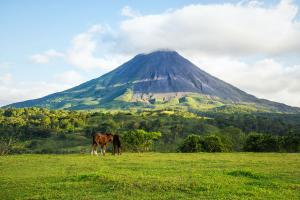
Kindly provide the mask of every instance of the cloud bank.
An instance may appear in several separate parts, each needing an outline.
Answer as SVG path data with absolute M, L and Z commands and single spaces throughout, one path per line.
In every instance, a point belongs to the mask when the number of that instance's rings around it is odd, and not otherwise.
M 62 73 L 54 75 L 51 82 L 37 82 L 33 81 L 21 82 L 14 79 L 12 73 L 5 73 L 2 75 L 0 75 L 0 106 L 31 99 L 39 98 L 46 95 L 68 89 L 85 81 L 87 81 L 77 72 L 72 70 L 70 71 L 66 71 Z
M 250 64 L 228 57 L 206 57 L 204 56 L 200 58 L 196 57 L 190 59 L 196 64 L 204 70 L 229 83 L 249 93 L 257 96 L 257 97 L 285 103 L 291 105 L 300 106 L 300 65 L 286 66 L 276 60 L 268 58 L 260 60 Z
M 121 23 L 120 28 L 121 42 L 123 42 L 123 48 L 131 52 L 150 51 L 160 48 L 167 48 L 196 53 L 201 53 L 203 52 L 216 55 L 224 55 L 239 56 L 253 54 L 260 54 L 269 55 L 284 54 L 292 52 L 300 52 L 300 22 L 294 20 L 297 14 L 298 8 L 292 1 L 286 0 L 282 0 L 280 3 L 271 7 L 264 7 L 260 4 L 251 1 L 246 3 L 232 4 L 217 4 L 203 5 L 199 4 L 191 5 L 173 11 L 155 15 L 149 15 L 139 16 L 125 20 Z

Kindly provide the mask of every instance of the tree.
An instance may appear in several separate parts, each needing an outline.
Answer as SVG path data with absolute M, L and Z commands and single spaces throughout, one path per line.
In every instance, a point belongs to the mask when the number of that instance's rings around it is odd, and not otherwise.
M 263 135 L 255 132 L 251 132 L 247 137 L 246 141 L 245 142 L 244 150 L 246 151 L 255 152 L 261 152 L 263 150 L 262 147 L 263 139 Z
M 247 137 L 244 148 L 245 151 L 256 152 L 276 152 L 280 150 L 280 148 L 279 137 L 268 134 L 263 134 L 252 132 Z
M 199 135 L 191 134 L 186 137 L 183 142 L 179 147 L 179 151 L 184 152 L 199 152 L 203 151 L 202 145 L 203 141 Z
M 267 152 L 275 152 L 279 151 L 280 147 L 279 145 L 278 136 L 274 136 L 269 134 L 265 135 L 267 134 L 263 135 L 263 138 L 261 146 L 262 150 L 262 151 Z
M 246 137 L 244 133 L 241 130 L 241 129 L 231 126 L 223 129 L 220 135 L 222 141 L 228 150 L 233 151 L 242 151 L 243 149 Z
M 173 141 L 176 141 L 177 137 L 179 137 L 180 134 L 183 130 L 183 125 L 178 123 L 178 124 L 173 125 L 171 128 L 171 129 L 173 136 Z
M 221 140 L 221 138 L 215 135 L 209 135 L 204 138 L 203 146 L 205 151 L 210 152 L 220 152 L 224 151 L 224 145 Z
M 6 137 L 0 136 L 0 155 L 4 155 L 8 154 L 12 151 L 13 147 L 13 146 L 16 142 L 16 139 L 11 136 L 10 137 Z
M 129 131 L 124 133 L 122 136 L 122 140 L 125 144 L 125 146 L 127 149 L 140 152 L 141 151 L 148 151 L 154 140 L 156 140 L 160 138 L 161 137 L 161 133 L 159 132 L 147 132 L 143 130 L 139 129 L 137 130 Z
M 100 124 L 97 131 L 99 131 L 105 133 L 115 133 L 117 131 L 118 127 L 118 125 L 114 120 L 110 119 L 111 120 L 108 120 Z
M 300 152 L 300 135 L 294 134 L 289 134 L 283 138 L 283 142 L 282 142 L 283 144 L 282 145 L 285 151 L 290 152 Z

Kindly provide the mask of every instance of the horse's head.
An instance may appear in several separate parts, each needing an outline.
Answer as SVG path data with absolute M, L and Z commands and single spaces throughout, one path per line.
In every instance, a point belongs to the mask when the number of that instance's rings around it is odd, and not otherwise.
M 112 142 L 113 140 L 113 135 L 111 134 L 106 134 L 108 139 L 108 142 Z

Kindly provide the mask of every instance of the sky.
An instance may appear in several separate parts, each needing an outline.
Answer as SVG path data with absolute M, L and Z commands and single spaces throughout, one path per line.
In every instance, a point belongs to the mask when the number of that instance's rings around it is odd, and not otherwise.
M 230 0 L 226 1 L 216 0 L 117 0 L 108 1 L 100 0 L 46 0 L 42 1 L 34 0 L 0 0 L 0 107 L 7 104 L 40 97 L 70 88 L 110 71 L 140 53 L 145 53 L 161 49 L 168 49 L 176 51 L 207 72 L 255 96 L 291 105 L 300 107 L 300 0 L 271 0 L 267 1 L 253 0 Z

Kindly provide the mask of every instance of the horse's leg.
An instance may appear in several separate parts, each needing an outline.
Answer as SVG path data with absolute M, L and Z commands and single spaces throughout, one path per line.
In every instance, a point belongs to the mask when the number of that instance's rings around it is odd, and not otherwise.
M 121 155 L 121 147 L 118 147 L 118 155 Z
M 115 155 L 116 151 L 116 146 L 114 144 L 113 147 L 112 155 Z
M 93 156 L 94 152 L 93 147 L 92 145 L 91 155 Z
M 106 145 L 104 145 L 103 148 L 103 156 L 105 156 L 106 150 Z
M 97 149 L 98 149 L 98 145 L 95 145 L 95 151 L 94 152 L 96 156 L 98 156 Z
M 103 155 L 103 145 L 100 146 L 101 150 L 101 154 Z
M 95 154 L 95 150 L 97 154 L 96 147 L 95 143 L 94 145 L 93 143 L 92 148 L 91 155 L 94 155 Z
M 94 153 L 97 157 L 98 155 L 97 151 L 98 145 L 95 145 L 95 148 Z

